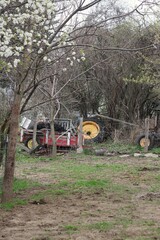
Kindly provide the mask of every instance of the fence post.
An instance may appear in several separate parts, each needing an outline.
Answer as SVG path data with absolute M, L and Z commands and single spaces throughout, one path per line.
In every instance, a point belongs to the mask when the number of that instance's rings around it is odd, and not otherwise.
M 37 120 L 38 120 L 37 116 L 36 116 L 34 124 L 33 133 L 33 142 L 32 149 L 35 149 L 37 143 L 36 139 L 37 141 Z
M 148 148 L 149 136 L 149 118 L 145 118 L 145 144 L 144 151 L 147 152 L 148 152 Z
M 82 130 L 83 125 L 82 127 L 83 121 L 83 117 L 81 117 L 80 120 L 79 128 L 78 133 L 78 144 L 77 153 L 82 153 L 83 151 L 83 128 Z

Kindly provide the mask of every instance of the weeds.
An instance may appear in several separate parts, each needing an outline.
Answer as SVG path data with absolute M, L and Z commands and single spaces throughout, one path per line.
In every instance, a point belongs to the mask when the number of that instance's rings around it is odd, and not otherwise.
M 78 230 L 78 226 L 72 225 L 66 225 L 65 227 L 64 225 L 64 230 L 69 234 L 71 234 Z
M 17 179 L 17 177 L 14 181 L 14 185 L 13 189 L 15 193 L 17 193 L 24 190 L 34 187 L 42 186 L 40 185 L 42 184 L 35 182 L 33 182 L 28 180 L 22 179 Z
M 91 230 L 95 229 L 101 231 L 107 231 L 113 228 L 114 227 L 114 223 L 110 222 L 99 222 L 91 224 L 90 224 L 85 227 Z
M 18 205 L 18 206 L 22 206 L 27 204 L 29 202 L 26 200 L 19 199 L 15 199 L 11 202 L 5 203 L 0 203 L 0 208 L 7 210 L 11 210 L 13 208 Z

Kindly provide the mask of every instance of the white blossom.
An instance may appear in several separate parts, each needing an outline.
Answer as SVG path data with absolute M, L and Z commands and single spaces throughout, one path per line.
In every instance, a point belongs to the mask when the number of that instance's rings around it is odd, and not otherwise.
M 19 59 L 15 59 L 13 64 L 16 69 L 17 66 L 20 61 Z
M 81 59 L 83 61 L 87 60 L 86 59 L 86 58 L 82 56 Z
M 70 66 L 73 66 L 73 61 L 71 61 L 70 64 Z
M 50 20 L 48 16 L 52 17 L 55 7 L 52 0 L 28 0 L 23 7 L 24 8 L 18 7 L 14 10 L 16 11 L 11 11 L 10 4 L 15 2 L 24 3 L 24 0 L 3 0 L 3 4 L 0 0 L 0 8 L 4 8 L 8 6 L 7 10 L 1 14 L 0 19 L 0 33 L 3 37 L 3 39 L 0 43 L 0 56 L 3 57 L 8 58 L 11 56 L 19 56 L 19 54 L 23 54 L 24 46 L 30 46 L 33 44 L 38 46 L 42 43 L 47 46 L 49 45 L 48 41 L 48 37 L 45 31 L 48 32 L 50 25 Z M 37 32 L 41 24 L 44 31 L 43 35 Z M 27 24 L 33 23 L 35 24 L 31 24 L 32 30 Z M 40 53 L 44 50 L 40 48 L 39 53 Z M 10 48 L 12 45 L 13 49 Z M 38 40 L 41 39 L 41 41 Z M 30 49 L 32 48 L 27 48 Z
M 43 52 L 43 49 L 41 47 L 38 51 L 38 55 L 39 54 Z
M 43 59 L 45 62 L 47 60 L 47 56 L 44 56 Z
M 8 63 L 7 65 L 9 69 L 13 67 L 12 66 L 11 63 Z
M 15 56 L 20 56 L 20 53 L 19 52 L 15 52 L 14 55 Z
M 7 58 L 13 55 L 13 51 L 9 48 L 8 47 L 5 51 L 4 56 L 5 57 Z

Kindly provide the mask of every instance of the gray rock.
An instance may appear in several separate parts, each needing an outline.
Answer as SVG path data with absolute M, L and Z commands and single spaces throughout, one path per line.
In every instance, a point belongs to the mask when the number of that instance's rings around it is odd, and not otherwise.
M 134 157 L 143 157 L 144 155 L 140 153 L 134 153 Z
M 143 156 L 147 157 L 158 158 L 159 157 L 158 154 L 148 153 L 147 153 Z
M 130 157 L 130 155 L 126 154 L 120 156 L 121 158 Z
M 96 149 L 95 151 L 95 155 L 98 156 L 104 156 L 105 152 L 105 150 L 103 149 Z

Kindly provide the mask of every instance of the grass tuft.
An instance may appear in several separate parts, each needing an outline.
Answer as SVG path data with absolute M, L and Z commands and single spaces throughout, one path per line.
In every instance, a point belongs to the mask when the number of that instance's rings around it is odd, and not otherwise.
M 34 187 L 39 186 L 41 186 L 41 184 L 36 182 L 32 182 L 24 179 L 19 179 L 15 178 L 14 181 L 14 185 L 13 189 L 15 193 L 17 193 L 24 190 Z
M 29 202 L 26 200 L 19 199 L 15 199 L 11 202 L 5 203 L 1 203 L 0 206 L 0 208 L 4 209 L 8 211 L 13 209 L 14 207 L 18 205 L 18 206 L 22 206 L 27 204 Z
M 66 225 L 65 227 L 64 225 L 64 230 L 69 234 L 73 234 L 75 232 L 79 230 L 78 226 L 72 225 Z
M 95 229 L 101 231 L 107 231 L 113 228 L 114 226 L 115 225 L 111 222 L 96 222 L 98 223 L 90 224 L 86 227 L 91 230 Z
M 90 180 L 82 180 L 75 182 L 74 187 L 79 188 L 103 188 L 108 186 L 110 182 L 111 181 L 106 180 L 96 179 L 92 179 Z

